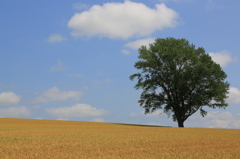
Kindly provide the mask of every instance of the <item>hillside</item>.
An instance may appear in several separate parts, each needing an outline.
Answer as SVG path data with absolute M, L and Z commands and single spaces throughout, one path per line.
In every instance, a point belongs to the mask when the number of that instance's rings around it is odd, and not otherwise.
M 240 130 L 236 129 L 214 129 L 192 128 L 149 127 L 149 126 L 126 125 L 122 124 L 104 123 L 71 121 L 24 119 L 0 118 L 0 157 L 6 159 L 23 158 L 36 158 L 40 159 L 55 158 L 159 158 L 223 158 L 225 159 L 240 158 Z

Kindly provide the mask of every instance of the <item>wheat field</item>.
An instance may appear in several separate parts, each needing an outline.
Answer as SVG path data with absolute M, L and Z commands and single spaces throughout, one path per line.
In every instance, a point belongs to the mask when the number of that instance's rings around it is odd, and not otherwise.
M 240 129 L 221 129 L 187 128 L 154 127 L 146 126 L 137 126 L 107 123 L 70 121 L 48 120 L 0 118 L 0 159 L 7 159 L 72 159 L 105 158 L 107 159 L 122 158 L 126 159 L 131 158 L 182 159 L 206 159 L 214 158 L 219 159 L 235 159 L 240 158 Z

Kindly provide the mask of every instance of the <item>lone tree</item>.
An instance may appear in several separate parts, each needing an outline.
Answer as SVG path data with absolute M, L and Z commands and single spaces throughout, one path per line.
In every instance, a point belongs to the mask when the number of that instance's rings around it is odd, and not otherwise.
M 224 108 L 229 105 L 224 101 L 226 100 L 229 87 L 229 83 L 224 81 L 228 75 L 221 69 L 220 65 L 214 62 L 208 54 L 207 55 L 202 47 L 196 49 L 193 44 L 189 44 L 189 40 L 183 39 L 167 38 L 165 39 L 156 39 L 154 43 L 149 45 L 149 48 L 142 46 L 139 50 L 139 54 L 138 58 L 141 59 L 135 63 L 134 67 L 142 72 L 131 75 L 130 78 L 132 80 L 136 78 L 138 79 L 135 89 L 143 89 L 140 98 L 139 103 L 141 107 L 145 108 L 145 114 L 151 113 L 159 109 L 163 109 L 163 112 L 172 117 L 173 121 L 177 121 L 179 127 L 184 127 L 184 121 L 193 114 L 199 110 L 202 117 L 208 114 L 203 108 L 205 106 L 212 108 L 217 108 L 215 107 Z

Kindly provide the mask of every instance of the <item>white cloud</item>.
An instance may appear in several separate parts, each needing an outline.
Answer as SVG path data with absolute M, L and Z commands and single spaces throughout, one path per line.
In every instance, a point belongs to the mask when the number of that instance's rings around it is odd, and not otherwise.
M 199 115 L 199 112 L 197 115 L 196 113 L 191 117 L 187 120 L 186 124 L 190 127 L 200 127 L 217 128 L 240 128 L 240 121 L 238 116 L 231 113 L 226 111 L 225 112 L 215 111 L 209 111 L 206 117 L 204 117 L 204 118 Z
M 229 90 L 229 95 L 228 93 L 229 99 L 228 97 L 227 102 L 232 103 L 240 103 L 240 90 L 239 89 L 234 87 L 230 87 Z
M 8 89 L 11 89 L 15 87 L 15 85 L 13 84 L 8 85 L 6 84 L 0 84 L 0 87 Z
M 34 106 L 33 105 L 33 109 L 39 109 L 41 107 L 38 105 Z
M 85 104 L 75 104 L 75 105 L 70 107 L 52 108 L 46 109 L 45 111 L 49 114 L 56 117 L 61 118 L 81 117 L 93 117 L 102 116 L 108 114 L 109 112 L 102 109 L 98 109 L 89 105 Z
M 135 117 L 139 115 L 136 113 L 130 113 L 130 115 L 128 116 Z
M 89 8 L 89 6 L 83 3 L 79 2 L 80 3 L 75 3 L 71 6 L 75 9 L 81 10 Z
M 67 69 L 67 68 L 60 60 L 56 63 L 58 64 L 55 64 L 52 68 L 51 66 L 50 71 L 63 71 Z
M 0 95 L 0 106 L 11 105 L 18 104 L 21 98 L 21 97 L 12 92 L 2 92 Z
M 3 117 L 26 117 L 31 115 L 31 114 L 30 110 L 26 107 L 22 106 L 23 107 L 13 107 L 2 109 L 0 109 L 0 116 Z
M 75 73 L 71 73 L 73 74 L 68 74 L 69 77 L 84 77 L 84 75 L 83 74 Z
M 122 50 L 122 53 L 125 55 L 129 55 L 131 53 L 127 50 Z
M 207 123 L 207 127 L 210 128 L 238 128 L 239 130 L 240 126 L 240 120 L 219 120 L 215 119 L 217 120 L 213 120 Z
M 211 120 L 207 122 L 206 121 L 206 126 L 210 128 L 240 128 L 240 122 L 239 118 L 235 118 L 232 113 L 228 112 L 224 112 L 212 111 L 214 112 L 209 112 L 207 116 L 206 115 L 207 119 L 213 119 Z
M 98 88 L 99 88 L 100 85 L 108 83 L 112 81 L 113 80 L 107 78 L 103 80 L 94 80 L 92 81 L 93 85 L 93 87 Z
M 229 112 L 222 112 L 216 111 L 212 111 L 208 113 L 206 117 L 210 119 L 232 119 L 233 117 L 233 115 Z
M 225 51 L 222 51 L 220 52 L 215 53 L 211 52 L 209 54 L 216 63 L 220 64 L 221 67 L 224 67 L 228 65 L 228 63 L 235 61 L 235 59 L 231 57 L 229 52 Z
M 147 46 L 145 47 L 149 48 L 149 44 L 153 43 L 154 41 L 155 43 L 155 39 L 153 38 L 145 38 L 147 39 L 142 39 L 127 43 L 126 45 L 125 43 L 125 47 L 127 47 L 138 50 L 142 45 Z
M 81 87 L 82 90 L 88 91 L 90 89 L 86 86 Z
M 177 2 L 187 2 L 196 1 L 194 0 L 157 0 L 160 2 L 164 2 L 162 3 L 168 2 L 172 2 L 170 1 Z
M 68 23 L 68 27 L 73 29 L 71 35 L 76 37 L 83 36 L 89 36 L 87 37 L 96 36 L 114 38 L 118 38 L 125 39 L 134 36 L 145 36 L 150 35 L 154 32 L 161 29 L 170 27 L 174 27 L 177 25 L 178 13 L 162 4 L 156 4 L 154 9 L 150 8 L 143 3 L 139 3 L 133 2 L 127 0 L 122 3 L 113 2 L 104 4 L 103 6 L 97 5 L 92 6 L 89 10 L 80 13 L 76 13 L 70 20 Z
M 94 122 L 104 122 L 106 121 L 102 118 L 96 118 L 90 121 Z
M 206 5 L 206 9 L 208 10 L 219 9 L 223 9 L 226 7 L 224 5 L 217 3 L 220 1 L 215 1 L 214 3 L 214 0 L 208 0 Z
M 47 40 L 47 42 L 52 43 L 57 43 L 67 40 L 65 37 L 59 34 L 51 34 Z
M 82 96 L 83 93 L 78 91 L 63 91 L 59 90 L 57 87 L 53 87 L 44 92 L 38 97 L 37 97 L 32 101 L 36 103 L 37 102 L 48 102 L 61 101 L 65 101 L 69 99 L 80 100 Z
M 59 118 L 56 120 L 61 120 L 68 121 L 68 119 L 66 118 Z
M 149 125 L 158 126 L 162 124 L 155 122 L 154 122 L 150 122 L 146 124 Z

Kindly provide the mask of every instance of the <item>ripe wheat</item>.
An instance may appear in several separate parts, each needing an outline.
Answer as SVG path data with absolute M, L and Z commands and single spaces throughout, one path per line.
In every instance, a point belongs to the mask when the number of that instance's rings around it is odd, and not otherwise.
M 88 158 L 134 158 L 179 159 L 199 159 L 210 158 L 223 159 L 240 158 L 240 129 L 215 129 L 193 128 L 180 128 L 158 127 L 135 126 L 107 123 L 84 122 L 72 121 L 40 120 L 22 119 L 0 118 L 0 159 L 31 159 L 35 158 L 42 159 L 52 159 L 67 158 L 71 159 Z

